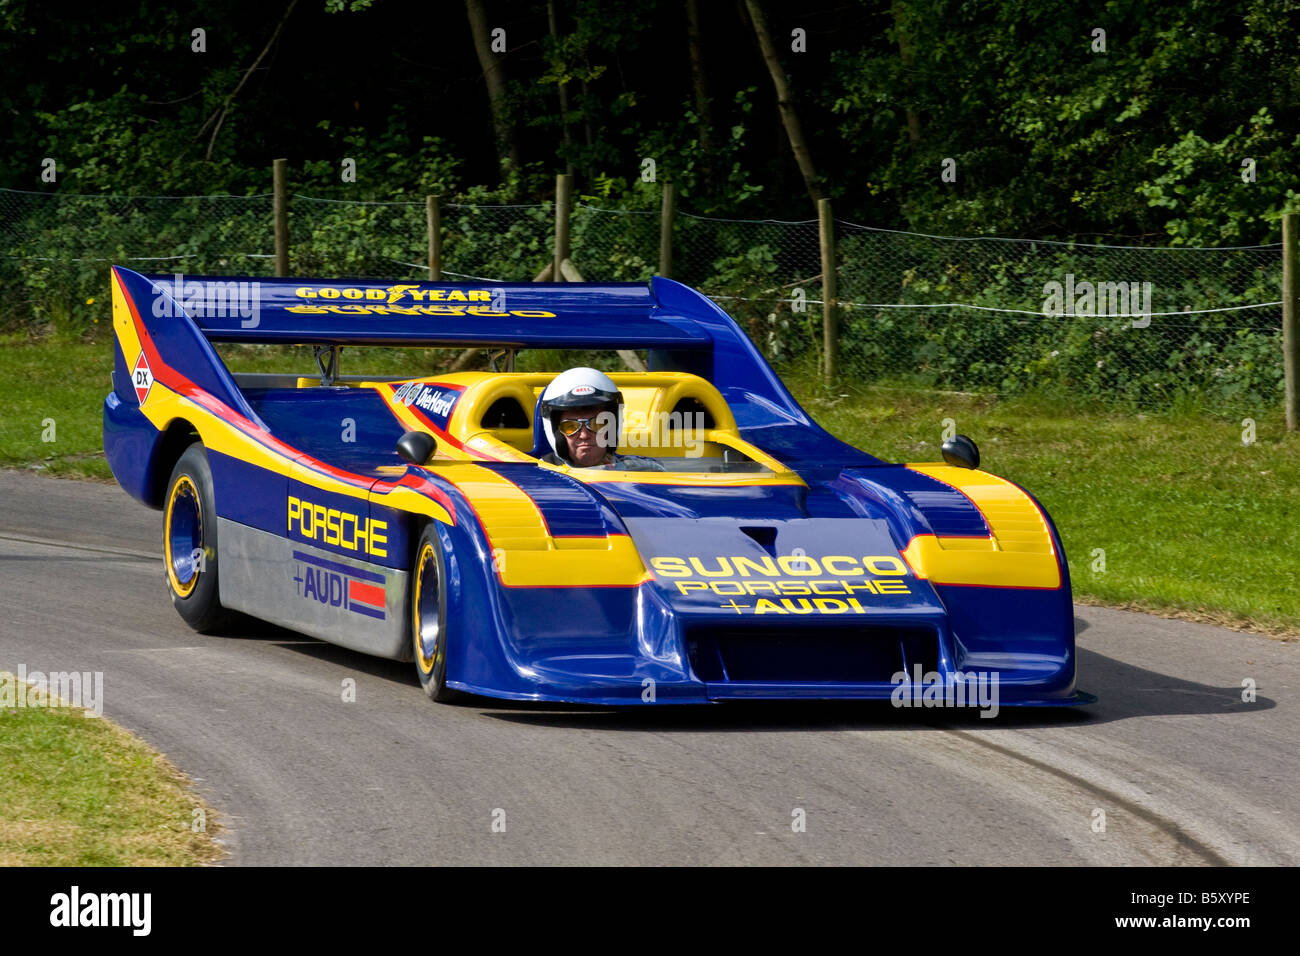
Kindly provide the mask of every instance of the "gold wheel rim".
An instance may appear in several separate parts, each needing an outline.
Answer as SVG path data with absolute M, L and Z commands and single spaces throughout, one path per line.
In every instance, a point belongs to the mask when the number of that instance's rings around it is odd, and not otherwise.
M 420 613 L 420 597 L 424 580 L 424 570 L 426 565 L 433 556 L 432 546 L 426 542 L 417 559 L 417 571 L 414 591 L 412 596 L 413 638 L 417 663 L 422 673 L 428 675 L 432 674 L 435 665 L 436 655 L 431 657 L 426 657 L 422 640 L 422 621 Z
M 165 564 L 170 584 L 174 591 L 182 598 L 188 597 L 196 587 L 201 573 L 196 568 L 188 583 L 181 582 L 176 574 L 171 543 L 171 524 L 175 504 L 182 494 L 188 494 L 194 499 L 199 541 L 203 542 L 202 510 L 199 504 L 199 499 L 196 487 L 188 475 L 182 475 L 174 485 L 168 501 L 166 513 L 166 532 L 164 536 Z

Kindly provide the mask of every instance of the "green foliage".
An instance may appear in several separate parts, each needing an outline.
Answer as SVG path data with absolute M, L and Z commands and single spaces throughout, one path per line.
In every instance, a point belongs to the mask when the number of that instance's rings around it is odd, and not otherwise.
M 1283 212 L 1300 212 L 1300 196 L 1292 179 L 1295 151 L 1300 145 L 1300 134 L 1290 141 L 1273 129 L 1274 121 L 1267 107 L 1262 107 L 1249 121 L 1213 144 L 1191 130 L 1174 144 L 1155 148 L 1149 164 L 1163 171 L 1136 189 L 1152 206 L 1170 210 L 1164 226 L 1175 244 L 1191 245 L 1250 244 L 1263 234 L 1276 241 L 1280 234 L 1279 218 Z
M 988 240 L 957 242 L 861 231 L 840 240 L 844 264 L 840 293 L 850 303 L 895 303 L 913 308 L 847 308 L 842 323 L 843 366 L 867 381 L 911 373 L 918 383 L 952 389 L 1002 392 L 1047 392 L 1126 405 L 1170 405 L 1191 394 L 1229 415 L 1242 408 L 1277 404 L 1282 371 L 1276 307 L 1197 314 L 1201 311 L 1277 300 L 1281 261 L 1275 249 L 1142 250 Z M 1152 313 L 1180 313 L 1151 316 L 1148 326 L 1134 326 L 1129 317 L 1098 315 L 1048 316 L 1048 283 L 1064 283 L 1068 274 L 1080 282 L 1150 282 Z M 962 303 L 1015 312 L 933 307 L 945 303 Z
M 1201 245 L 1276 241 L 1278 213 L 1300 203 L 1289 175 L 1300 117 L 1300 0 L 1048 0 L 1033 4 L 974 4 L 966 0 L 903 0 L 883 6 L 812 0 L 798 11 L 813 27 L 814 55 L 781 54 L 815 164 L 845 219 L 949 235 L 995 234 L 1067 239 L 1109 235 Z M 297 182 L 316 196 L 342 193 L 337 164 L 345 155 L 357 159 L 358 179 L 348 198 L 416 199 L 498 179 L 486 88 L 461 3 L 417 12 L 368 0 L 328 0 L 297 6 L 256 71 L 249 73 L 279 20 L 255 0 L 205 0 L 194 9 L 152 8 L 146 22 L 60 17 L 52 5 L 10 0 L 2 13 L 0 111 L 0 187 L 154 195 L 266 192 L 270 157 L 288 156 Z M 487 11 L 509 26 L 505 110 L 524 160 L 505 201 L 539 201 L 549 195 L 553 172 L 573 164 L 580 192 L 614 208 L 645 208 L 634 195 L 642 158 L 656 158 L 659 179 L 675 181 L 683 208 L 702 215 L 735 215 L 807 216 L 809 206 L 781 126 L 770 79 L 743 18 L 728 4 L 702 4 L 702 38 L 712 149 L 702 145 L 681 0 L 554 0 L 555 37 L 542 0 L 493 0 Z M 192 52 L 190 32 L 201 21 L 208 33 L 208 52 Z M 39 180 L 39 159 L 57 159 L 58 183 Z M 1256 160 L 1257 182 L 1241 182 L 1241 160 Z M 783 33 L 792 14 L 773 8 L 771 29 Z M 956 182 L 939 179 L 944 159 L 956 161 Z M 1107 29 L 1105 52 L 1094 49 L 1094 26 Z
M 454 273 L 515 281 L 530 281 L 552 258 L 550 239 L 554 219 L 553 204 L 532 206 L 488 205 L 465 205 L 444 211 L 444 269 Z M 485 190 L 470 190 L 463 199 L 495 198 Z
M 854 144 L 872 211 L 864 221 L 950 235 L 1013 235 L 1068 239 L 1100 234 L 1161 237 L 1166 233 L 1189 245 L 1276 242 L 1276 216 L 1291 184 L 1293 137 L 1275 131 L 1296 128 L 1299 51 L 1293 40 L 1300 16 L 1296 0 L 1169 3 L 1124 2 L 973 5 L 960 0 L 909 0 L 891 5 L 890 37 L 832 55 L 833 81 L 822 86 L 821 103 L 835 119 L 839 139 Z M 1245 185 L 1238 174 L 1247 156 L 1258 161 L 1259 182 Z M 852 201 L 857 186 L 832 175 L 838 194 Z M 956 182 L 940 180 L 941 161 L 956 160 Z M 906 37 L 914 55 L 910 65 L 899 55 L 899 35 Z M 910 140 L 907 108 L 919 119 L 920 139 Z M 1093 27 L 1106 28 L 1106 49 L 1094 49 Z
M 315 196 L 362 201 L 411 201 L 429 194 L 448 196 L 453 194 L 460 180 L 459 171 L 462 161 L 450 154 L 447 143 L 440 137 L 414 134 L 400 117 L 393 116 L 383 133 L 375 134 L 356 127 L 341 130 L 322 120 L 316 127 L 327 136 L 333 157 L 305 162 L 294 174 L 294 188 Z M 356 163 L 355 183 L 343 180 L 343 160 L 351 158 Z
M 0 215 L 8 221 L 11 240 L 5 245 L 5 258 L 0 259 L 0 280 L 9 294 L 0 300 L 0 327 L 50 330 L 64 336 L 78 336 L 108 322 L 109 265 L 130 261 L 144 271 L 260 275 L 269 274 L 272 249 L 271 197 L 118 197 L 16 194 L 0 194 Z
M 280 17 L 252 0 L 204 0 L 192 11 L 160 7 L 145 23 L 62 18 L 50 4 L 16 0 L 0 5 L 0 155 L 0 185 L 41 194 L 0 193 L 0 327 L 82 336 L 102 325 L 109 263 L 120 260 L 150 271 L 260 275 L 270 271 L 269 158 L 289 157 L 291 268 L 300 274 L 421 279 L 426 274 L 425 195 L 441 196 L 446 274 L 527 281 L 551 261 L 553 174 L 572 163 L 579 202 L 572 221 L 572 260 L 589 281 L 643 281 L 659 267 L 658 213 L 663 182 L 673 182 L 678 200 L 672 275 L 717 297 L 774 361 L 815 363 L 820 332 L 818 239 L 765 66 L 733 4 L 699 4 L 710 129 L 701 129 L 681 0 L 612 4 L 603 0 L 488 0 L 489 14 L 508 28 L 504 107 L 523 162 L 501 174 L 484 79 L 461 3 L 423 11 L 365 0 L 329 0 L 297 6 L 255 71 Z M 1047 0 L 1032 5 L 944 0 L 902 0 L 886 5 L 813 0 L 800 7 L 816 56 L 779 51 L 813 158 L 841 220 L 946 236 L 1003 235 L 1063 240 L 1067 245 L 953 244 L 844 226 L 840 234 L 840 292 L 847 375 L 903 374 L 944 387 L 1024 391 L 1048 388 L 1121 400 L 1175 402 L 1192 392 L 1237 405 L 1276 400 L 1280 371 L 1275 310 L 1156 317 L 1148 329 L 1041 316 L 1043 286 L 1069 273 L 1096 281 L 1151 281 L 1158 312 L 1209 309 L 1277 300 L 1276 251 L 1106 253 L 1082 245 L 1096 235 L 1118 244 L 1228 247 L 1277 242 L 1281 213 L 1300 209 L 1300 186 L 1290 180 L 1300 139 L 1300 0 Z M 791 13 L 768 5 L 774 36 L 789 28 Z M 206 27 L 208 52 L 191 49 L 193 23 Z M 42 158 L 57 161 L 57 182 L 39 179 Z M 1028 314 L 934 307 L 953 301 Z M 342 180 L 343 160 L 355 161 L 356 182 Z M 945 160 L 955 161 L 956 181 L 941 179 Z M 1104 52 L 1091 33 L 1098 24 L 1107 31 Z

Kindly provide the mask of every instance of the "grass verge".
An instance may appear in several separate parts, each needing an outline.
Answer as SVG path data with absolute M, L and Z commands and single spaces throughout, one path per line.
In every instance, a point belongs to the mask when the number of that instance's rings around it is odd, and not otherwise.
M 42 706 L 0 707 L 0 817 L 0 866 L 175 866 L 208 864 L 220 860 L 225 851 L 213 840 L 219 829 L 212 810 L 192 790 L 187 778 L 142 740 L 101 717 L 87 717 L 80 708 Z M 0 681 L 28 693 L 12 674 L 0 673 Z

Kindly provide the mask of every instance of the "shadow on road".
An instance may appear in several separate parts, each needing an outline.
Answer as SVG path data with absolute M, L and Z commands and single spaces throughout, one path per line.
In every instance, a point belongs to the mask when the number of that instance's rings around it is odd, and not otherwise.
M 535 726 L 620 731 L 763 731 L 872 729 L 891 730 L 1024 728 L 1089 725 L 1140 717 L 1215 714 L 1249 714 L 1274 708 L 1277 702 L 1262 696 L 1252 703 L 1242 702 L 1240 685 L 1215 686 L 1179 679 L 1080 648 L 1078 652 L 1080 687 L 1100 698 L 1097 703 L 1080 707 L 1001 708 L 994 718 L 983 718 L 975 708 L 896 708 L 888 701 L 733 701 L 717 704 L 614 707 L 503 700 L 467 695 L 456 707 L 478 709 L 483 716 Z M 254 626 L 294 651 L 418 691 L 412 664 L 373 657 L 260 623 Z M 413 695 L 413 705 L 438 708 L 420 695 Z

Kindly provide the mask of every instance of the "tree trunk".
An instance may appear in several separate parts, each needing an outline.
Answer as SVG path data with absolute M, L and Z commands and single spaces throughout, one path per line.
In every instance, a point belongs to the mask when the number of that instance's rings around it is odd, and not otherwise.
M 568 105 L 567 82 L 561 81 L 557 86 L 562 125 L 562 133 L 566 165 L 565 173 L 572 177 L 574 170 L 572 159 L 572 142 L 568 114 L 569 109 Z M 558 44 L 559 40 L 555 4 L 555 0 L 548 0 L 547 5 L 550 37 Z
M 689 54 L 697 120 L 698 140 L 701 153 L 701 174 L 706 189 L 711 191 L 713 187 L 713 169 L 712 165 L 714 148 L 713 129 L 713 120 L 708 96 L 701 37 L 698 0 L 686 0 Z
M 503 172 L 518 169 L 520 164 L 518 149 L 511 126 L 506 115 L 505 92 L 505 73 L 500 54 L 494 53 L 491 48 L 492 44 L 484 0 L 466 0 L 466 6 L 475 48 L 487 87 L 492 115 L 498 158 Z
M 803 177 L 809 194 L 814 203 L 824 197 L 813 164 L 811 155 L 796 112 L 784 69 L 777 57 L 764 16 L 757 0 L 745 0 L 761 51 L 773 81 L 782 120 L 797 164 Z
M 903 97 L 905 106 L 909 141 L 914 144 L 921 142 L 921 119 L 915 107 L 913 76 L 914 50 L 906 8 L 902 0 L 894 0 L 891 10 L 896 30 L 900 57 L 904 71 Z

